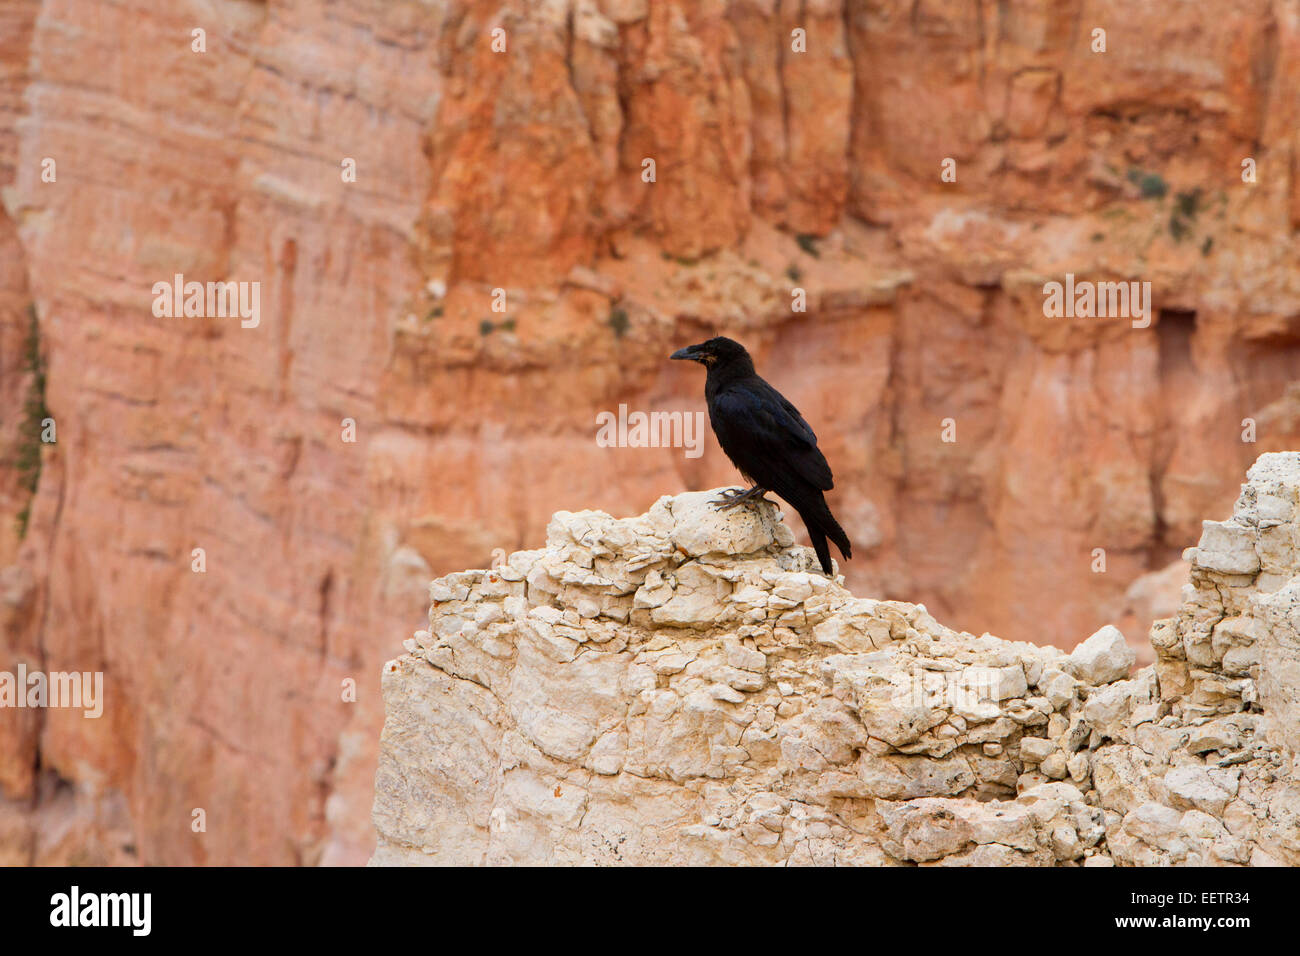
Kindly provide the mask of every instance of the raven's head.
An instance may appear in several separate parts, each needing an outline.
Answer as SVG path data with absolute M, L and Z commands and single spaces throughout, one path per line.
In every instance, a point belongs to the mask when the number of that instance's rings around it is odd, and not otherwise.
M 716 337 L 699 344 L 679 349 L 669 357 L 674 360 L 689 360 L 698 362 L 709 369 L 724 367 L 738 360 L 749 361 L 749 356 L 744 347 L 730 338 Z

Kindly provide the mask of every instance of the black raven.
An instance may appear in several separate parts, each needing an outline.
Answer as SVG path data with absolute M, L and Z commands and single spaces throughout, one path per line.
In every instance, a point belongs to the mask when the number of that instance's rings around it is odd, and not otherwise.
M 846 560 L 851 557 L 851 543 L 827 506 L 823 492 L 833 488 L 832 471 L 817 445 L 817 437 L 796 408 L 757 373 L 745 347 L 727 337 L 715 337 L 705 342 L 675 351 L 670 359 L 697 361 L 707 368 L 705 394 L 711 425 L 723 450 L 752 487 L 742 492 L 727 490 L 714 506 L 724 510 L 762 496 L 769 489 L 789 503 L 803 520 L 824 574 L 833 573 L 826 537 L 830 537 Z

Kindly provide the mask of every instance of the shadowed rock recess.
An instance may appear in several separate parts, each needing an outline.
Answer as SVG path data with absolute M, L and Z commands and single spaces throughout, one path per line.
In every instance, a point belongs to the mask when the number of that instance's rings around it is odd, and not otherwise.
M 387 712 L 376 784 L 377 864 L 1300 865 L 1300 793 L 1295 766 L 1300 720 L 1300 452 L 1264 454 L 1250 470 L 1231 520 L 1205 523 L 1178 614 L 1152 626 L 1156 664 L 1131 673 L 1135 657 L 1117 628 L 1106 626 L 1072 651 L 949 630 L 919 605 L 857 597 L 821 575 L 772 506 L 719 514 L 707 505 L 715 491 L 661 498 L 645 515 L 621 520 L 596 511 L 555 514 L 542 550 L 516 552 L 498 569 L 451 574 L 431 584 L 430 628 L 406 642 L 407 654 L 386 664 L 383 683 Z

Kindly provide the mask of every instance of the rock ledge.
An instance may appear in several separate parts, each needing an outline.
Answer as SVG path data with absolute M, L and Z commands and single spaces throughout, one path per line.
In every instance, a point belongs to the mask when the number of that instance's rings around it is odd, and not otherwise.
M 622 520 L 592 511 L 554 515 L 544 549 L 513 553 L 501 568 L 448 575 L 431 584 L 430 628 L 406 642 L 406 654 L 386 665 L 383 682 L 387 714 L 376 781 L 374 864 L 1300 865 L 1300 787 L 1294 779 L 1300 720 L 1300 453 L 1264 454 L 1251 470 L 1231 520 L 1205 523 L 1179 613 L 1152 626 L 1156 665 L 1131 674 L 1133 655 L 1115 627 L 1104 627 L 1071 652 L 949 630 L 918 605 L 856 597 L 818 572 L 811 550 L 797 546 L 774 507 L 718 513 L 707 506 L 715 491 L 661 498 L 645 515 Z

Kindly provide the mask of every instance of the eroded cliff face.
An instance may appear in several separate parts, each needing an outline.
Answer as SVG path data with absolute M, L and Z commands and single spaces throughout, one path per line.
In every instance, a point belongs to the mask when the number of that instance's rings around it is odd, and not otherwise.
M 822 574 L 770 505 L 720 514 L 710 506 L 717 491 L 661 498 L 645 515 L 624 520 L 593 511 L 555 514 L 542 550 L 517 552 L 495 569 L 451 574 L 432 583 L 429 623 L 384 670 L 386 719 L 376 783 L 377 864 L 615 864 L 1300 865 L 1300 728 L 1296 690 L 1300 648 L 1300 453 L 1264 455 L 1251 470 L 1231 521 L 1205 523 L 1180 612 L 1152 628 L 1158 663 L 1133 673 L 1134 652 L 1113 625 L 1099 629 L 1071 652 L 947 629 L 921 605 L 858 598 Z
M 861 556 L 845 569 L 856 592 L 919 601 L 961 627 L 1063 646 L 1119 615 L 1131 580 L 1168 564 L 1231 499 L 1240 472 L 1260 452 L 1300 441 L 1300 403 L 1283 391 L 1298 370 L 1300 21 L 1286 0 L 1249 0 L 1145 10 L 1117 2 L 941 3 L 368 0 L 178 3 L 0 0 L 0 405 L 0 561 L 0 665 L 105 671 L 110 704 L 99 722 L 32 710 L 0 721 L 0 850 L 7 860 L 181 863 L 359 862 L 371 852 L 368 807 L 381 710 L 374 675 L 392 634 L 411 628 L 428 578 L 537 541 L 557 507 L 637 513 L 661 495 L 735 480 L 711 438 L 700 460 L 673 449 L 601 449 L 593 439 L 598 411 L 702 408 L 699 377 L 664 361 L 671 349 L 720 330 L 741 339 L 816 428 L 838 480 L 833 504 Z M 25 539 L 8 530 L 29 499 L 14 471 L 29 375 L 21 361 L 30 305 L 37 313 L 59 443 L 47 447 Z M 1065 274 L 1153 283 L 1153 321 L 1045 319 L 1041 285 Z M 154 317 L 150 289 L 174 276 L 261 282 L 261 323 Z M 1090 52 L 1094 28 L 1107 29 L 1107 52 Z M 207 833 L 190 830 L 194 808 L 207 810 Z M 1257 421 L 1257 443 L 1242 442 L 1243 418 Z M 1257 161 L 1257 182 L 1242 182 L 1242 159 Z M 940 181 L 943 159 L 956 159 L 956 182 Z M 807 312 L 791 311 L 793 288 L 806 290 Z M 206 573 L 191 571 L 193 548 L 206 551 Z

